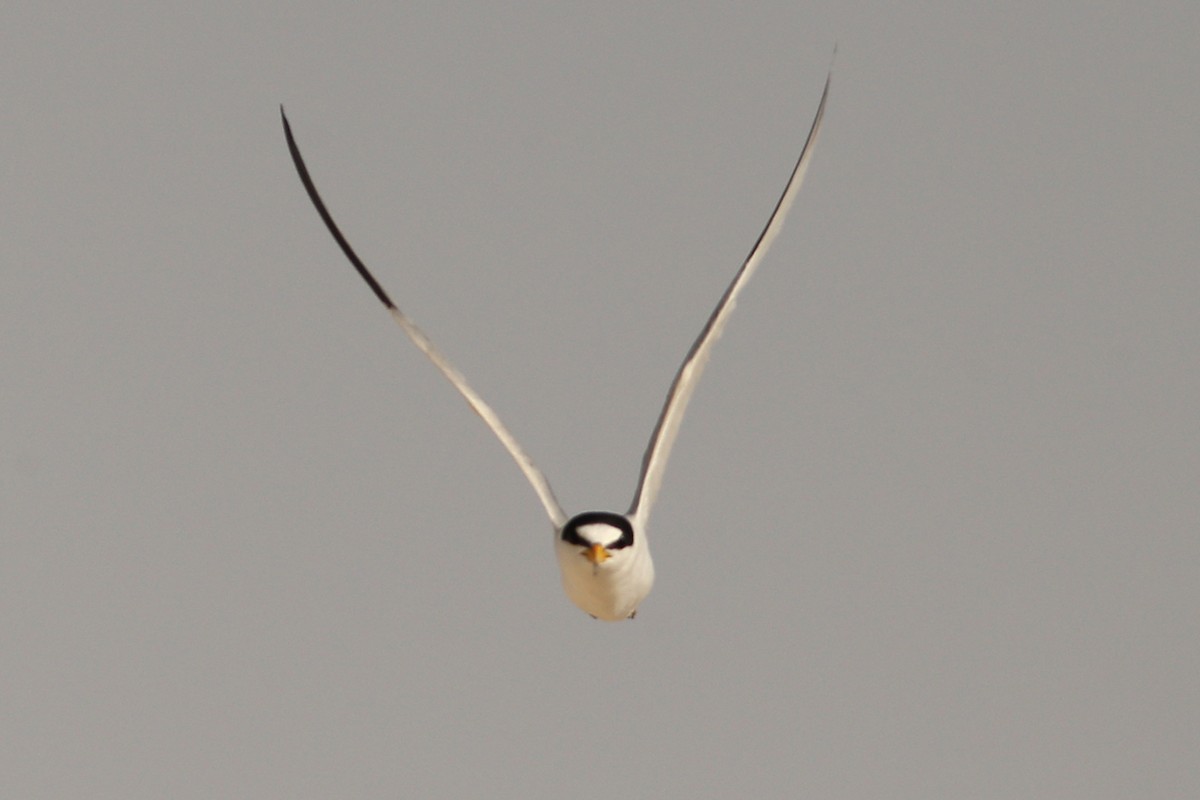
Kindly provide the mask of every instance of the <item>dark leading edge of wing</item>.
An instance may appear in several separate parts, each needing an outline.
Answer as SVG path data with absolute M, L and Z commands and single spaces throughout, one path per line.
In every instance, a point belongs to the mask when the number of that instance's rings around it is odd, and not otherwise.
M 644 524 L 657 497 L 669 457 L 686 409 L 714 345 L 729 318 L 739 294 L 765 255 L 772 241 L 778 233 L 803 180 L 821 124 L 831 81 L 832 70 L 828 77 L 807 139 L 786 186 L 749 254 L 718 302 L 674 377 L 643 458 L 637 488 L 627 515 Z M 336 224 L 316 189 L 296 143 L 288 120 L 281 104 L 280 111 L 288 147 L 298 174 L 311 201 L 342 251 L 396 322 L 452 384 L 507 449 L 538 495 L 553 525 L 559 530 L 567 521 L 567 516 L 555 498 L 547 480 L 493 411 L 416 325 L 401 312 L 354 251 Z
M 391 311 L 397 308 L 381 285 L 377 281 L 354 251 L 338 227 L 320 196 L 310 175 L 296 143 L 289 123 L 282 105 L 280 111 L 288 147 L 296 169 L 310 199 L 333 237 L 345 255 L 381 302 Z
M 548 481 L 493 410 L 423 332 L 394 303 L 354 251 L 337 226 L 318 193 L 296 144 L 288 121 L 281 105 L 280 111 L 287 142 L 295 167 L 311 201 L 338 245 L 360 275 L 387 309 L 395 322 L 453 386 L 505 447 L 538 495 L 552 524 L 558 529 L 567 521 L 567 516 L 557 501 Z
M 668 459 L 689 401 L 713 347 L 732 311 L 737 296 L 755 270 L 780 229 L 803 180 L 822 122 L 832 78 L 832 69 L 828 76 L 807 138 L 786 185 L 775 206 L 771 216 L 759 235 L 745 260 L 718 302 L 676 373 L 645 453 L 636 491 L 628 513 L 645 519 L 657 496 Z

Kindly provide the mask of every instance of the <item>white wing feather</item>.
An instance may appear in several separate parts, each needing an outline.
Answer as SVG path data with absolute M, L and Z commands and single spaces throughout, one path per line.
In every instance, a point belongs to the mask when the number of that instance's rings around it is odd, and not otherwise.
M 831 72 L 825 84 L 821 100 L 805 144 L 784 190 L 771 216 L 745 261 L 729 285 L 684 359 L 672 383 L 643 458 L 640 478 L 628 514 L 644 527 L 660 489 L 663 475 L 689 401 L 706 365 L 712 350 L 736 304 L 737 297 L 756 269 L 779 231 L 803 181 L 821 125 L 831 80 Z
M 354 251 L 334 221 L 317 191 L 293 137 L 289 123 L 281 107 L 281 115 L 289 149 L 296 169 L 310 199 L 335 240 L 360 275 L 388 310 L 394 320 L 415 344 L 449 381 L 506 448 L 537 494 L 555 528 L 559 529 L 567 522 L 567 516 L 555 497 L 547 479 L 503 423 L 493 409 L 470 386 L 463 375 L 451 364 L 419 327 L 408 318 L 394 303 Z

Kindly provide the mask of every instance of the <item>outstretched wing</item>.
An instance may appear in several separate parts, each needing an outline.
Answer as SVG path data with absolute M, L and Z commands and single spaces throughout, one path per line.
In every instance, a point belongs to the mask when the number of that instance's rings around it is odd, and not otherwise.
M 296 169 L 309 197 L 331 234 L 355 269 L 390 313 L 393 319 L 457 390 L 476 414 L 484 421 L 508 451 L 536 492 L 554 526 L 560 529 L 567 520 L 567 516 L 557 501 L 546 478 L 491 408 L 469 385 L 465 378 L 445 357 L 429 339 L 394 303 L 354 251 L 339 229 L 318 193 L 304 162 L 294 138 L 288 121 L 281 105 L 280 111 L 287 143 Z
M 639 482 L 628 514 L 644 525 L 658 494 L 671 450 L 676 438 L 689 401 L 702 374 L 714 345 L 734 308 L 737 297 L 764 257 L 770 245 L 781 229 L 785 218 L 800 188 L 820 129 L 831 82 L 831 72 L 827 78 L 818 108 L 804 147 L 773 213 L 745 261 L 729 285 L 687 354 L 674 378 L 643 458 Z

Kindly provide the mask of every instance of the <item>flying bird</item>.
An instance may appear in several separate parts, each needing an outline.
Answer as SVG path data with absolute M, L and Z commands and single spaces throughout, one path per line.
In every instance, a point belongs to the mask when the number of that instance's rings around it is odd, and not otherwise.
M 568 517 L 556 498 L 547 479 L 497 415 L 417 325 L 400 310 L 344 237 L 320 196 L 301 155 L 284 110 L 280 108 L 285 137 L 294 164 L 308 196 L 343 253 L 402 330 L 450 382 L 505 447 L 536 492 L 553 526 L 555 550 L 565 592 L 571 601 L 594 618 L 611 622 L 632 618 L 653 586 L 654 570 L 646 534 L 650 512 L 658 494 L 669 457 L 688 404 L 716 342 L 730 316 L 737 299 L 778 234 L 800 188 L 820 130 L 832 79 L 829 73 L 808 136 L 784 190 L 763 230 L 696 338 L 675 375 L 642 460 L 640 474 L 632 502 L 626 512 L 590 511 Z

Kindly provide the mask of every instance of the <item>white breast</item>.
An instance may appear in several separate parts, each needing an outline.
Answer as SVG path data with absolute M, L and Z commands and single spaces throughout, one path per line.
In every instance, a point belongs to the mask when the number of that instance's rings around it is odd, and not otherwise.
M 591 616 L 607 621 L 621 621 L 630 617 L 651 590 L 654 578 L 654 567 L 644 535 L 638 535 L 633 547 L 613 552 L 613 557 L 595 566 L 581 554 L 582 548 L 556 538 L 556 553 L 561 571 L 564 590 L 571 601 Z

